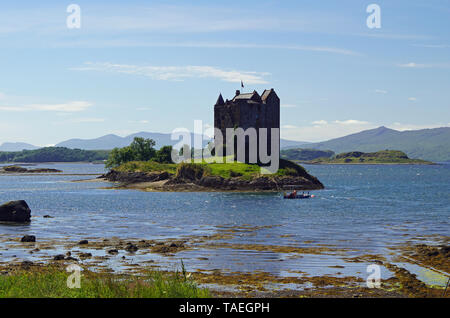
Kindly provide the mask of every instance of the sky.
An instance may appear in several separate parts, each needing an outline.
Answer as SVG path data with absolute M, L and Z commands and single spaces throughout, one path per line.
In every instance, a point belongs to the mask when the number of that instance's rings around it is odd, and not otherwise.
M 450 126 L 450 0 L 408 1 L 401 0 L 391 1 L 328 0 L 316 1 L 233 1 L 92 1 L 41 1 L 0 2 L 0 142 L 27 142 L 39 146 L 52 145 L 70 138 L 94 138 L 111 133 L 123 136 L 141 131 L 170 133 L 181 126 L 193 131 L 194 120 L 201 120 L 206 127 L 213 124 L 213 107 L 220 92 L 226 98 L 231 99 L 243 80 L 245 92 L 274 88 L 281 100 L 281 138 L 302 141 L 321 141 L 380 126 L 403 130 Z M 371 3 L 380 7 L 380 28 L 368 28 L 367 19 L 373 13 L 366 10 Z M 68 28 L 67 19 L 74 12 L 66 10 L 71 3 L 80 7 L 80 28 Z

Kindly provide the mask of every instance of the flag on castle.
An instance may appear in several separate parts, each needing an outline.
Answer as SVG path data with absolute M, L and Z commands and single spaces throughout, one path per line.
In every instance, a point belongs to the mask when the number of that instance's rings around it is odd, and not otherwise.
M 244 88 L 244 85 L 242 79 L 241 82 L 241 88 Z

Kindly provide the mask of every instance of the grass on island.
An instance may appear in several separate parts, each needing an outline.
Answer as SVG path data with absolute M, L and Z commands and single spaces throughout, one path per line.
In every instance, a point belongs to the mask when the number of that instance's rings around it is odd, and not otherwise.
M 190 162 L 192 163 L 170 164 L 164 164 L 151 161 L 134 161 L 123 164 L 118 167 L 114 168 L 114 170 L 126 172 L 167 172 L 174 175 L 179 174 L 181 169 L 184 167 L 188 167 L 196 171 L 203 176 L 219 176 L 224 178 L 239 177 L 246 179 L 251 179 L 260 176 L 265 168 L 256 164 L 248 164 L 240 162 L 236 162 L 229 159 L 224 161 L 226 163 L 215 162 L 220 160 L 216 158 L 209 158 L 205 159 L 195 159 Z M 274 174 L 263 174 L 266 176 L 307 176 L 306 170 L 303 167 L 288 160 L 280 159 L 280 163 L 278 171 Z
M 198 287 L 184 272 L 168 273 L 152 272 L 142 277 L 113 274 L 96 273 L 85 270 L 81 272 L 80 288 L 67 288 L 67 280 L 71 273 L 67 273 L 63 268 L 50 266 L 46 267 L 33 267 L 26 269 L 16 269 L 5 275 L 0 275 L 0 298 L 122 298 L 201 298 L 210 297 L 209 291 Z
M 335 156 L 331 158 L 320 158 L 309 161 L 312 163 L 335 164 L 434 164 L 428 161 L 417 159 L 410 159 L 404 152 L 396 150 L 383 150 L 377 152 L 367 153 L 355 151 L 346 153 L 342 153 Z

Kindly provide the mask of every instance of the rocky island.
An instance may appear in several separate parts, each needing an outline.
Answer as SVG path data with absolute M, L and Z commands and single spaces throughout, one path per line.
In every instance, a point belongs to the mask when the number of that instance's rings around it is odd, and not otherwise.
M 61 173 L 62 171 L 57 169 L 47 168 L 42 168 L 30 169 L 19 166 L 14 165 L 12 166 L 5 166 L 0 168 L 0 174 L 18 174 L 39 173 Z
M 315 177 L 308 174 L 304 168 L 292 162 L 285 160 L 280 160 L 280 168 L 276 174 L 260 174 L 260 166 L 253 164 L 247 164 L 238 162 L 221 164 L 217 163 L 195 163 L 165 164 L 153 162 L 129 162 L 111 170 L 106 174 L 99 177 L 105 180 L 119 183 L 119 187 L 139 189 L 150 191 L 272 191 L 281 191 L 293 187 L 299 190 L 316 190 L 324 188 L 323 184 Z
M 382 151 L 367 153 L 356 151 L 344 153 L 339 154 L 329 158 L 319 158 L 305 162 L 305 163 L 316 164 L 415 164 L 424 165 L 435 164 L 432 162 L 419 159 L 410 159 L 404 152 L 396 150 L 382 150 Z

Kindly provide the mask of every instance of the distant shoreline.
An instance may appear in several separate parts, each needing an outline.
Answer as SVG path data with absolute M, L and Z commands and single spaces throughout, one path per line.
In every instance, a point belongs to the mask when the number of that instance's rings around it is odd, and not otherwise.
M 313 165 L 392 165 L 403 165 L 401 166 L 410 165 L 433 165 L 450 164 L 450 163 L 436 163 L 432 162 L 426 163 L 366 163 L 349 163 L 329 162 L 318 162 L 298 161 L 294 161 L 297 163 Z

